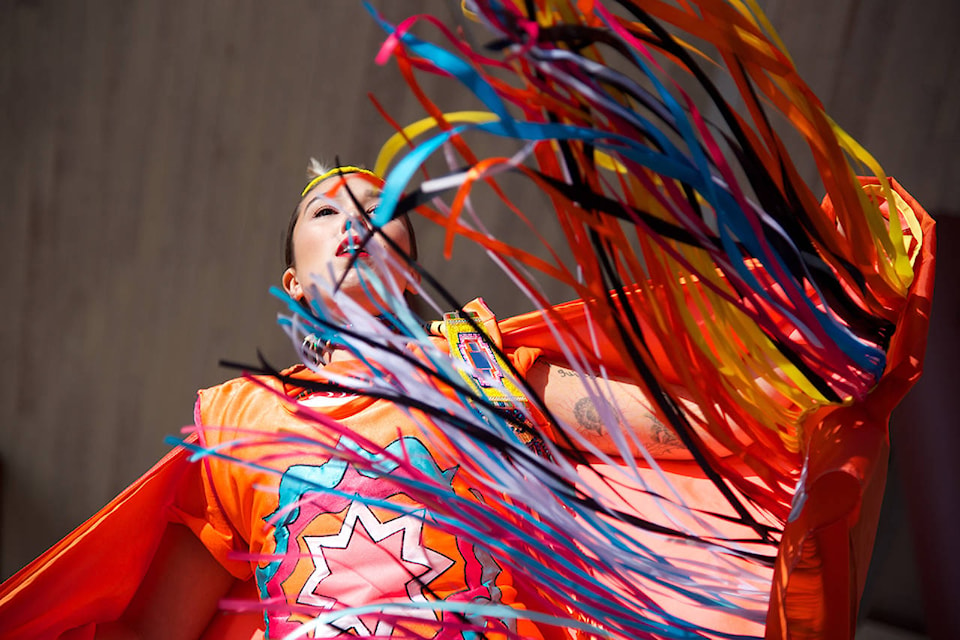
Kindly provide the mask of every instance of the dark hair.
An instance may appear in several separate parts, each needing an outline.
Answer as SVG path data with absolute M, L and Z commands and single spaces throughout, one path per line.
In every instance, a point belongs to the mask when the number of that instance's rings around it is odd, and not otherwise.
M 284 257 L 285 269 L 293 266 L 294 261 L 293 254 L 293 233 L 299 217 L 299 202 L 295 207 L 292 214 L 289 219 L 285 235 L 284 244 Z

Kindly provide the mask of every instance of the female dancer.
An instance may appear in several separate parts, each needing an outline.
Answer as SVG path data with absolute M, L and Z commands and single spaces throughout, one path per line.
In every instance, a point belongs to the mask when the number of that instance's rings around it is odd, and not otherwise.
M 445 601 L 537 610 L 542 605 L 534 583 L 502 566 L 486 550 L 443 526 L 404 484 L 425 476 L 446 484 L 452 495 L 467 501 L 484 500 L 481 489 L 438 442 L 444 437 L 426 414 L 383 400 L 328 388 L 340 378 L 368 376 L 370 366 L 344 347 L 307 341 L 306 354 L 316 366 L 296 365 L 277 378 L 239 378 L 200 392 L 196 410 L 197 446 L 216 453 L 186 466 L 164 511 L 167 524 L 140 582 L 116 620 L 95 620 L 95 638 L 195 638 L 222 628 L 233 634 L 264 628 L 269 637 L 283 637 L 322 614 L 345 608 L 375 607 L 379 610 L 345 614 L 312 630 L 319 637 L 348 632 L 386 637 L 434 636 L 448 624 L 474 626 L 488 637 L 566 637 L 562 630 L 523 618 L 497 617 L 473 622 L 455 611 L 443 613 L 426 606 L 411 616 L 409 605 Z M 400 255 L 415 252 L 409 220 L 397 217 L 372 234 L 368 219 L 378 206 L 382 179 L 358 167 L 316 168 L 289 225 L 283 290 L 304 307 L 352 305 L 374 314 L 384 301 L 370 289 L 385 282 L 396 292 L 410 288 L 416 277 Z M 676 437 L 651 418 L 651 410 L 634 385 L 612 381 L 605 383 L 604 407 L 595 408 L 600 396 L 586 393 L 577 372 L 543 360 L 536 348 L 509 348 L 506 367 L 488 341 L 498 332 L 491 314 L 479 302 L 469 306 L 490 329 L 482 336 L 462 329 L 457 334 L 479 384 L 507 393 L 526 383 L 554 419 L 577 425 L 588 441 L 602 444 L 606 437 L 598 416 L 610 414 L 630 425 L 646 447 L 668 459 L 690 457 Z M 517 393 L 510 407 L 520 416 L 519 437 L 530 448 L 543 452 L 542 436 L 553 434 L 545 418 Z M 244 584 L 255 584 L 260 606 L 248 600 L 245 607 L 263 610 L 264 617 L 220 614 L 218 604 L 230 592 L 250 595 Z M 452 320 L 436 324 L 432 342 L 447 349 Z M 373 475 L 363 466 L 350 464 L 351 455 L 366 462 L 379 456 L 388 470 Z
M 374 211 L 376 177 L 347 167 L 310 185 L 294 222 L 286 293 L 293 299 L 288 327 L 313 365 L 203 391 L 198 405 L 197 465 L 166 465 L 120 498 L 129 503 L 174 477 L 177 490 L 165 534 L 144 534 L 141 570 L 129 572 L 133 585 L 104 600 L 68 592 L 38 571 L 31 582 L 84 608 L 64 629 L 89 620 L 114 620 L 146 632 L 182 591 L 154 567 L 195 567 L 196 612 L 184 612 L 198 630 L 231 580 L 255 581 L 269 633 L 436 635 L 462 632 L 533 637 L 577 633 L 623 637 L 850 637 L 883 482 L 888 413 L 919 373 L 933 276 L 933 224 L 920 208 L 827 118 L 752 4 L 698 0 L 682 5 L 647 0 L 620 3 L 628 18 L 599 3 L 469 3 L 494 34 L 503 62 L 470 50 L 444 29 L 454 54 L 411 36 L 406 22 L 385 44 L 415 86 L 413 69 L 459 80 L 489 112 L 446 117 L 414 86 L 440 133 L 397 163 Z M 403 228 L 369 238 L 359 217 L 370 212 L 374 228 L 387 230 L 396 214 L 450 187 L 459 189 L 448 216 L 425 215 L 500 255 L 523 291 L 537 297 L 516 263 L 567 282 L 583 300 L 499 323 L 487 321 L 482 306 L 463 310 L 426 336 L 401 302 L 403 288 L 418 286 L 403 264 Z M 579 263 L 576 273 L 508 246 L 460 221 L 469 186 L 506 169 L 528 178 L 554 198 L 556 216 Z M 777 110 L 809 146 L 827 195 L 822 207 L 787 156 L 766 110 Z M 472 129 L 520 142 L 512 157 L 477 160 L 459 137 L 466 117 Z M 446 143 L 460 155 L 449 174 L 410 190 L 408 183 L 426 157 Z M 659 442 L 643 398 L 694 460 L 658 461 L 647 450 Z M 660 64 L 690 74 L 718 116 L 707 117 Z M 725 63 L 743 110 L 725 102 L 703 61 Z M 53 550 L 51 558 L 79 553 L 103 528 L 96 522 Z M 335 261 L 334 269 L 306 265 L 301 240 Z M 310 231 L 341 214 L 339 243 Z M 639 82 L 602 63 L 602 51 L 640 73 Z M 878 177 L 853 179 L 858 160 Z M 532 153 L 539 169 L 523 164 Z

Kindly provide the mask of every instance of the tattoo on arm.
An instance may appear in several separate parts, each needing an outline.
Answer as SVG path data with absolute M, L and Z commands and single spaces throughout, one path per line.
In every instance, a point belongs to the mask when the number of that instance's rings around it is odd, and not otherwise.
M 556 370 L 560 377 L 580 377 L 578 373 L 574 371 L 560 367 L 557 367 Z
M 647 414 L 651 424 L 649 433 L 650 435 L 649 440 L 645 443 L 649 452 L 653 455 L 661 455 L 679 450 L 685 450 L 685 447 L 673 430 L 655 418 L 652 414 Z
M 591 398 L 585 397 L 576 402 L 573 409 L 575 417 L 582 430 L 602 436 L 604 433 L 603 427 L 599 412 Z

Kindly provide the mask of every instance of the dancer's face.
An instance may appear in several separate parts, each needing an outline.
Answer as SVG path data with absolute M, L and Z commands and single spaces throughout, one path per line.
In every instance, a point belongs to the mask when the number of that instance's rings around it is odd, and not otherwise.
M 359 257 L 357 263 L 362 262 L 377 271 L 378 263 L 370 258 L 369 253 L 360 249 L 361 244 L 368 234 L 369 227 L 365 219 L 374 212 L 380 201 L 380 186 L 363 174 L 348 174 L 344 176 L 333 176 L 319 183 L 304 196 L 298 208 L 297 221 L 292 234 L 293 264 L 283 274 L 283 287 L 293 298 L 310 300 L 314 284 L 332 278 L 336 282 L 342 282 L 339 289 L 368 308 L 372 308 L 357 269 L 348 268 L 356 253 Z M 411 247 L 411 239 L 405 222 L 395 218 L 382 227 L 382 233 L 408 254 Z M 409 285 L 410 273 L 396 268 L 391 274 L 404 289 Z M 377 232 L 369 241 L 389 250 L 389 244 Z M 383 279 L 387 274 L 376 272 Z

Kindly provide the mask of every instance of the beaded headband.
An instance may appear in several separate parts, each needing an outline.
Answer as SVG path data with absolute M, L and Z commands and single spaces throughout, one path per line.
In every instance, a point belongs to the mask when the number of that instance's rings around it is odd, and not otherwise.
M 332 169 L 310 180 L 301 193 L 301 197 L 305 196 L 311 189 L 326 179 L 336 175 L 342 175 L 358 173 L 370 176 L 382 182 L 383 178 L 371 171 L 366 169 L 354 166 L 340 166 Z

